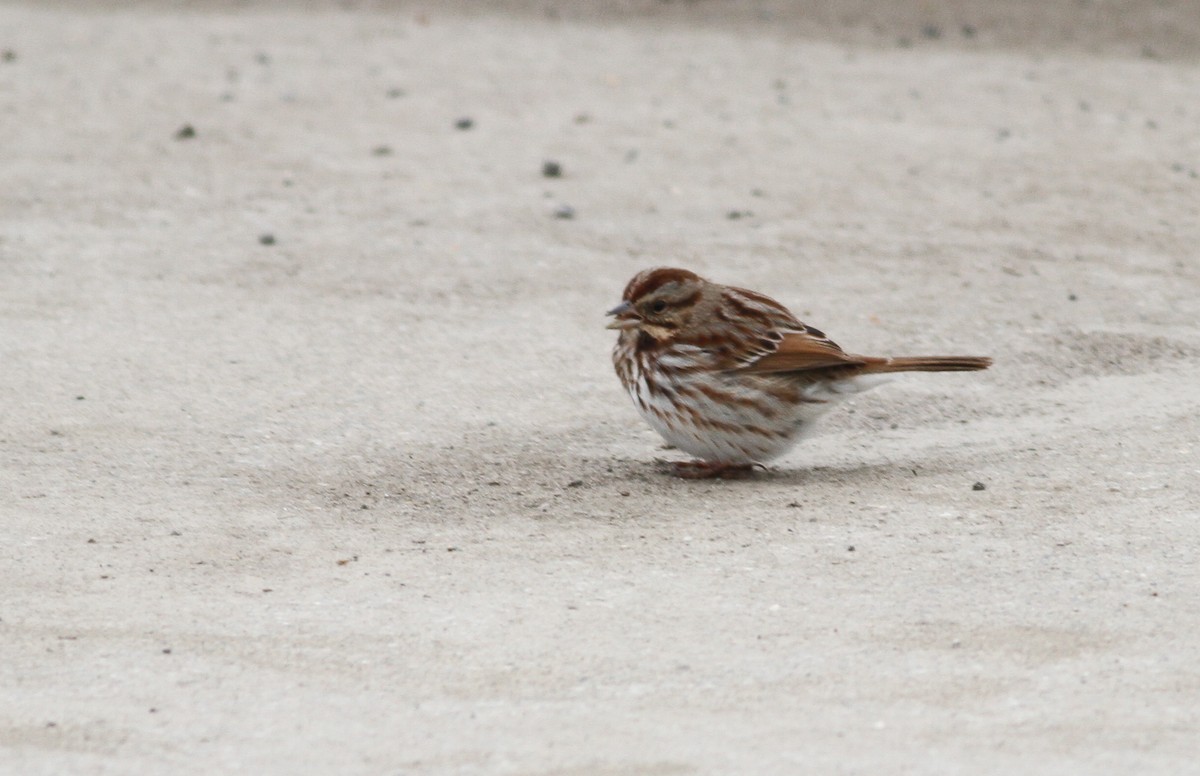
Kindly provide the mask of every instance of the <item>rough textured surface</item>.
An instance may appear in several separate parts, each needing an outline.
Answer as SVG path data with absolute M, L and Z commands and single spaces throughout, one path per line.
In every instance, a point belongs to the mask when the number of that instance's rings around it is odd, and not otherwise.
M 150 3 L 80 14 L 73 4 L 0 6 L 0 332 L 0 770 L 7 772 L 674 774 L 775 773 L 1182 773 L 1200 760 L 1200 455 L 1200 257 L 1200 31 L 1190 3 L 915 3 L 685 3 L 318 6 Z M 658 440 L 637 418 L 611 370 L 602 315 L 637 268 L 670 262 L 772 294 L 852 351 L 988 353 L 998 362 L 987 374 L 907 376 L 858 399 L 774 470 L 747 482 L 678 482 L 657 471 Z

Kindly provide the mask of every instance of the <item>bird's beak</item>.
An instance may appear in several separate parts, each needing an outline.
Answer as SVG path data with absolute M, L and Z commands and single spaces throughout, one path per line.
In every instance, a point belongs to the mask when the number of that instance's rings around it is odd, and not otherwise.
M 622 330 L 635 328 L 639 325 L 641 321 L 634 310 L 633 306 L 627 301 L 623 302 L 605 314 L 616 318 L 605 327 L 609 329 Z

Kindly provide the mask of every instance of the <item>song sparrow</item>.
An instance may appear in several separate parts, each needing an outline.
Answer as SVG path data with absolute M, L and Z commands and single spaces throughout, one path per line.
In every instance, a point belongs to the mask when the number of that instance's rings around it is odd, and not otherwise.
M 821 331 L 799 321 L 783 306 L 760 293 L 710 282 L 685 269 L 657 268 L 640 272 L 626 286 L 621 303 L 607 313 L 615 318 L 607 328 L 621 331 L 612 356 L 616 372 L 644 419 L 672 445 L 701 460 L 675 464 L 675 473 L 690 478 L 721 476 L 748 469 L 785 453 L 833 403 L 881 382 L 877 375 L 908 371 L 964 371 L 986 369 L 991 358 L 964 356 L 870 357 L 846 353 Z

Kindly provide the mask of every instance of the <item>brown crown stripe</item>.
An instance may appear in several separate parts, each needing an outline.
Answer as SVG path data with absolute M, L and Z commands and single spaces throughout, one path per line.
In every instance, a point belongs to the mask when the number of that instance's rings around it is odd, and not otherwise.
M 624 301 L 635 301 L 671 282 L 692 281 L 699 281 L 700 277 L 689 271 L 676 268 L 656 268 L 639 274 L 631 280 L 623 295 Z

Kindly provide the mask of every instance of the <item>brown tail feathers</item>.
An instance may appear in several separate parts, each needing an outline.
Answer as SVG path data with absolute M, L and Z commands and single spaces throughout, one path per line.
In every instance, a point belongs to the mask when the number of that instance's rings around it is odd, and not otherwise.
M 988 357 L 958 356 L 916 356 L 914 357 L 903 357 L 870 359 L 864 371 L 868 373 L 884 373 L 914 371 L 972 371 L 986 369 L 992 364 L 992 359 Z

